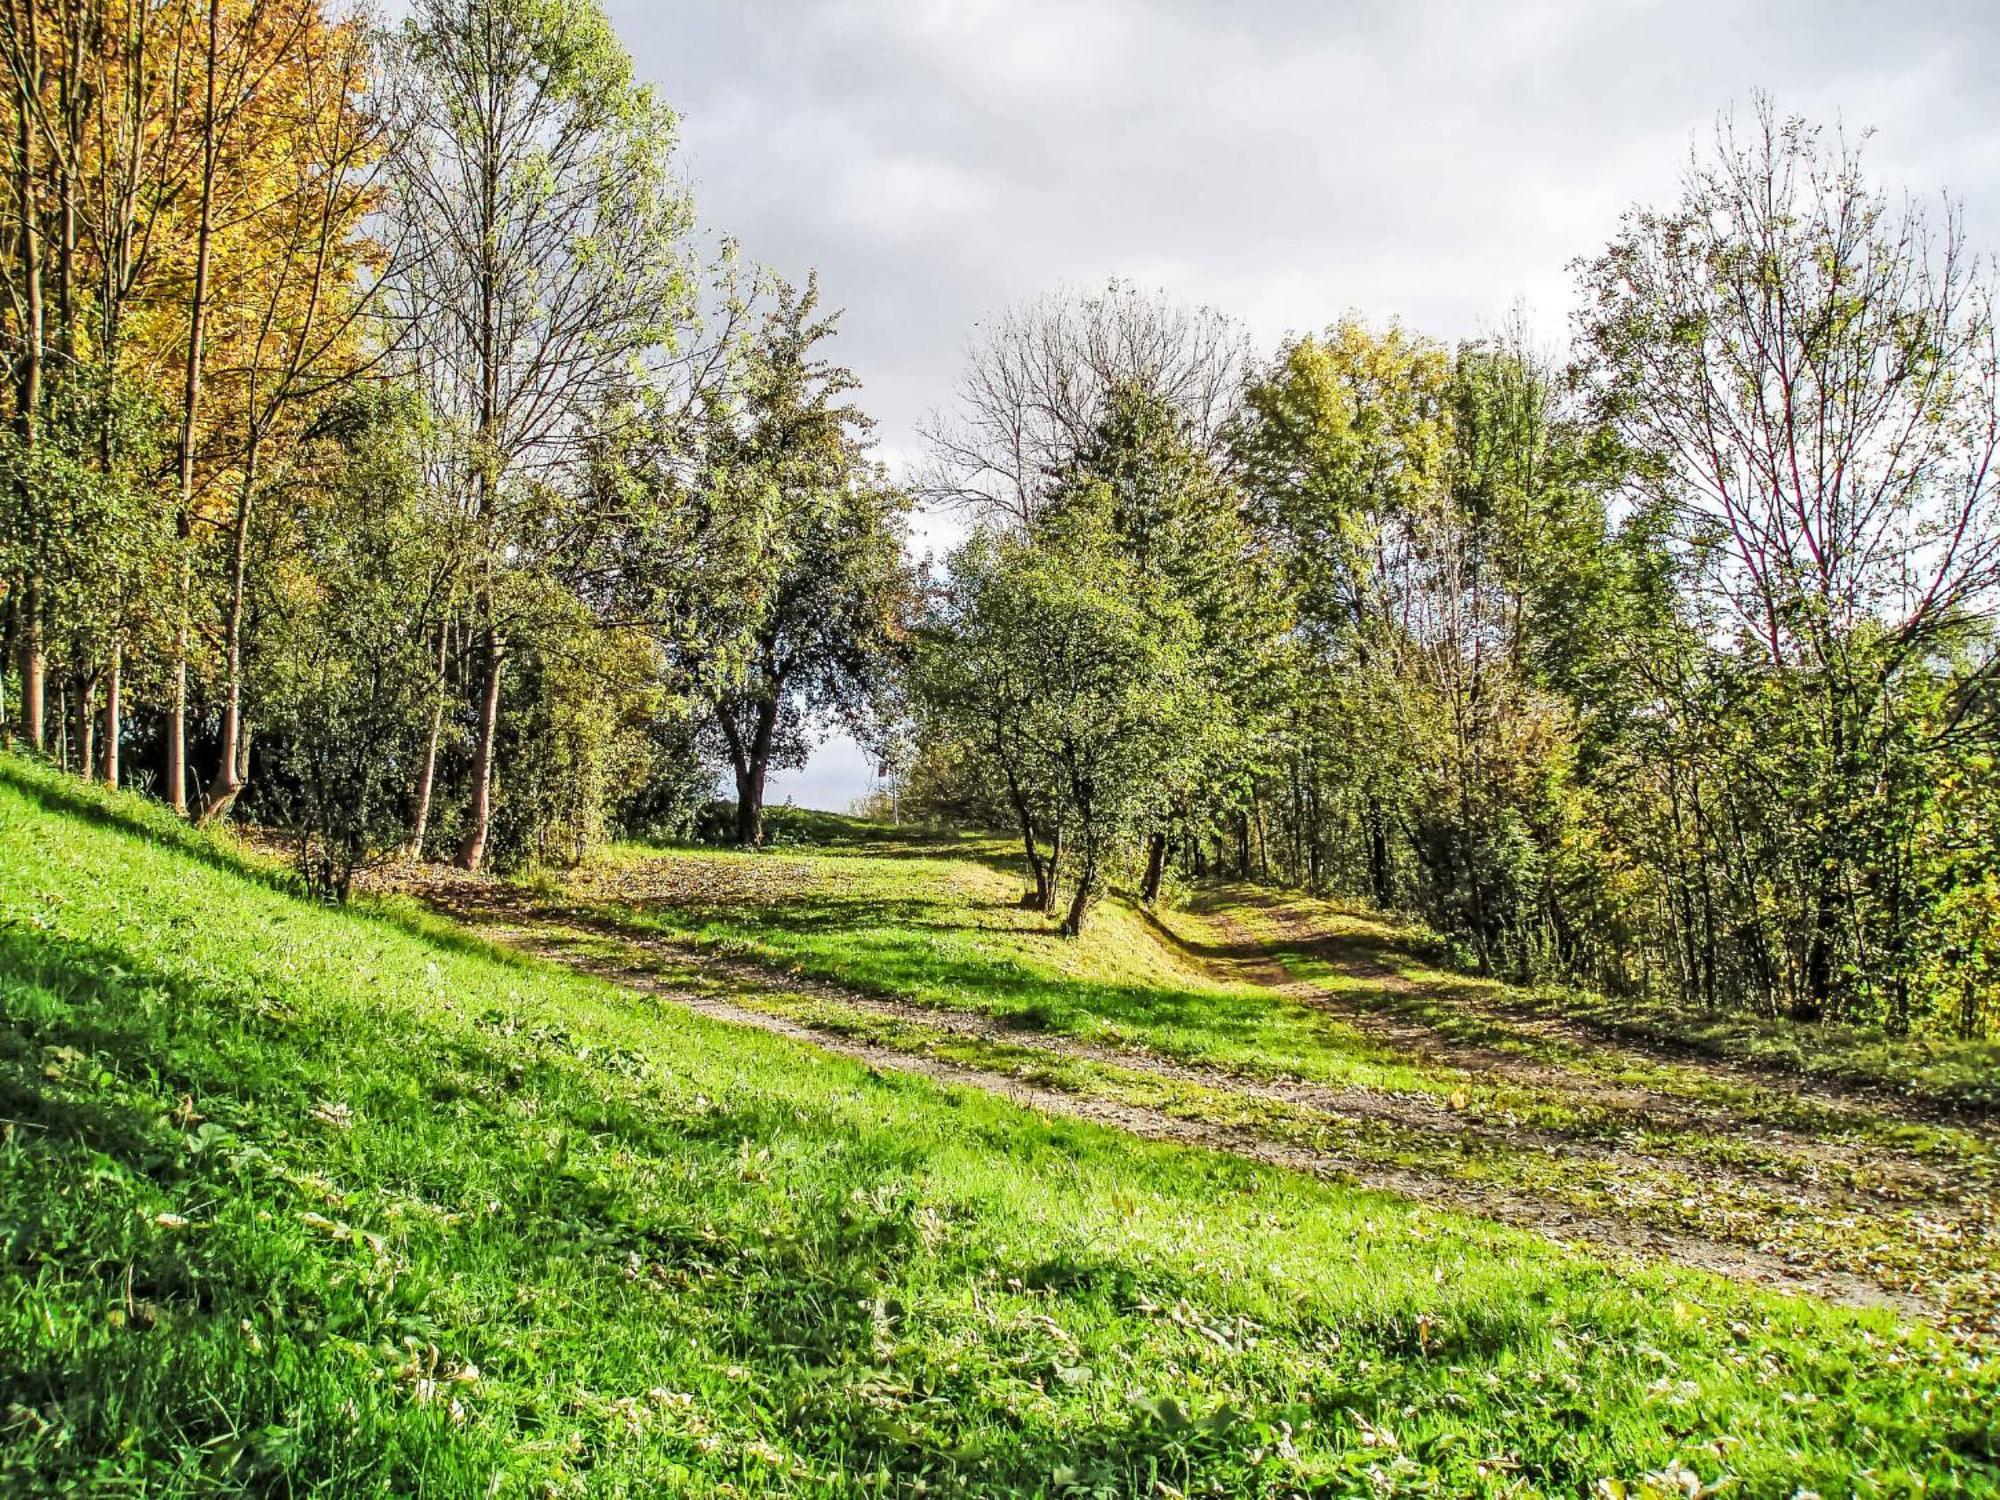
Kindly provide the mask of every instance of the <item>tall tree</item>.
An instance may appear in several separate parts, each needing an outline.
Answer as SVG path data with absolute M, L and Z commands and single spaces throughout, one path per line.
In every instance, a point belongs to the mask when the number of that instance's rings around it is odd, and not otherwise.
M 835 332 L 836 319 L 819 312 L 816 280 L 799 292 L 781 284 L 756 342 L 741 410 L 727 415 L 728 432 L 715 444 L 712 459 L 755 495 L 765 519 L 752 572 L 761 585 L 742 675 L 713 694 L 710 712 L 731 764 L 737 792 L 737 839 L 747 847 L 762 843 L 765 783 L 771 767 L 801 761 L 818 725 L 832 720 L 866 736 L 877 693 L 892 665 L 911 591 L 902 546 L 906 501 L 867 456 L 868 420 L 843 397 L 857 385 L 850 371 L 823 358 L 816 348 Z
M 292 35 L 286 65 L 267 87 L 283 88 L 288 106 L 258 143 L 258 176 L 266 196 L 234 229 L 234 249 L 258 270 L 230 288 L 231 344 L 240 363 L 226 372 L 238 425 L 233 503 L 223 525 L 228 547 L 222 608 L 222 721 L 216 764 L 198 810 L 204 822 L 228 813 L 248 775 L 248 736 L 245 724 L 245 633 L 253 520 L 259 495 L 316 408 L 323 409 L 374 364 L 376 356 L 365 335 L 374 288 L 363 283 L 378 254 L 361 232 L 363 218 L 377 206 L 372 177 L 381 159 L 381 122 L 365 104 L 372 41 L 358 22 L 336 24 L 308 15 Z
M 671 172 L 676 120 L 651 89 L 633 82 L 630 62 L 594 0 L 419 0 L 403 27 L 394 127 L 399 146 L 391 173 L 398 235 L 408 255 L 396 285 L 399 315 L 408 323 L 411 367 L 441 425 L 443 478 L 470 522 L 475 545 L 465 569 L 479 654 L 472 796 L 458 863 L 476 870 L 484 859 L 491 817 L 502 683 L 511 626 L 508 572 L 533 509 L 519 504 L 518 488 L 581 463 L 599 414 L 616 409 L 640 362 L 673 339 L 691 304 L 683 243 L 691 211 Z
M 1710 150 L 1692 157 L 1674 208 L 1634 211 L 1606 253 L 1582 268 L 1585 364 L 1602 411 L 1638 456 L 1636 498 L 1657 508 L 1678 570 L 1682 621 L 1709 649 L 1695 689 L 1735 699 L 1762 722 L 1725 768 L 1736 883 L 1758 935 L 1750 960 L 1758 985 L 1801 1017 L 1882 1005 L 1906 1011 L 1912 898 L 1907 843 L 1939 776 L 1940 737 L 1978 721 L 1995 662 L 1975 629 L 2000 597 L 2000 380 L 1990 275 L 1967 251 L 1954 213 L 1937 224 L 1915 204 L 1893 205 L 1867 182 L 1859 152 L 1760 101 L 1747 123 L 1724 117 Z M 1730 746 L 1744 710 L 1702 708 L 1690 747 Z M 1943 672 L 1948 706 L 1934 715 L 1918 708 Z M 1775 795 L 1786 814 L 1773 826 L 1761 814 Z

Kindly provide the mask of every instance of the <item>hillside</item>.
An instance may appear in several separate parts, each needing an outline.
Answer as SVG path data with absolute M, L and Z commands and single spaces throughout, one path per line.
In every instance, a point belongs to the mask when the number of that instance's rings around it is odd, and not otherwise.
M 248 855 L 177 828 L 138 801 L 97 797 L 10 761 L 0 779 L 1 1219 L 5 1225 L 0 1486 L 10 1493 L 564 1494 L 1115 1494 L 1566 1493 L 1688 1470 L 1747 1494 L 1993 1492 L 1995 1375 L 1973 1350 L 1874 1310 L 1842 1310 L 1669 1265 L 1602 1261 L 1527 1233 L 1215 1151 L 1159 1143 L 832 1055 L 489 946 L 395 904 L 345 913 L 303 904 Z M 1038 981 L 1131 1002 L 1122 1022 L 1192 1056 L 1204 1030 L 1251 1053 L 1248 982 L 1215 981 L 1128 918 L 1099 970 Z M 978 908 L 983 868 L 948 849 L 812 855 L 959 872 L 956 899 Z M 806 911 L 762 929 L 749 906 L 736 920 L 781 949 L 815 928 Z M 711 970 L 690 992 L 713 1001 L 730 983 Z M 1132 996 L 1179 984 L 1182 999 L 1145 1007 Z

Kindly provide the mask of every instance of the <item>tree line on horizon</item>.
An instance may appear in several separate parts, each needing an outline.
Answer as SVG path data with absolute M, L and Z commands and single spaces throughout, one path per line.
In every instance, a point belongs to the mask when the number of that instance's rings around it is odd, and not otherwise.
M 1358 316 L 1258 352 L 1231 318 L 1123 284 L 1031 302 L 994 324 L 929 433 L 930 464 L 901 484 L 880 467 L 815 281 L 792 286 L 701 229 L 675 170 L 675 123 L 591 0 L 417 0 L 393 27 L 311 0 L 0 0 L 8 423 L 0 442 L 1 719 L 12 739 L 86 777 L 146 789 L 196 821 L 245 818 L 286 828 L 313 887 L 342 898 L 360 868 L 392 851 L 479 867 L 574 862 L 610 835 L 686 836 L 707 816 L 719 775 L 734 787 L 727 837 L 760 844 L 764 781 L 838 723 L 892 767 L 905 810 L 1018 837 L 1030 904 L 1073 938 L 1114 883 L 1150 903 L 1185 878 L 1274 881 L 1418 915 L 1480 972 L 1903 1034 L 1989 1036 L 2000 1023 L 2000 730 L 1994 695 L 2000 411 L 1990 265 L 1967 248 L 1956 216 L 1883 195 L 1853 148 L 1761 103 L 1691 154 L 1677 203 L 1632 212 L 1603 252 L 1579 262 L 1572 345 L 1551 355 L 1517 331 L 1453 345 Z M 918 501 L 963 508 L 971 532 L 941 566 L 908 558 L 905 517 Z

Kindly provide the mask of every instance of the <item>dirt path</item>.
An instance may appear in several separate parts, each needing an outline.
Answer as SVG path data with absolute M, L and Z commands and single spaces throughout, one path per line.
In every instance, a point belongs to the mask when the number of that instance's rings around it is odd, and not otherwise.
M 755 1005 L 757 994 L 823 1000 L 870 1016 L 1055 1058 L 1078 1059 L 1231 1095 L 1268 1100 L 1350 1122 L 1386 1121 L 1446 1142 L 1452 1137 L 1479 1137 L 1516 1149 L 1608 1164 L 1615 1172 L 1628 1156 L 1618 1148 L 1545 1132 L 1500 1130 L 1426 1097 L 1254 1077 L 1186 1063 L 1143 1049 L 1114 1047 L 1003 1026 L 990 1016 L 893 1001 L 782 973 L 751 961 L 704 952 L 573 912 L 547 909 L 526 893 L 495 882 L 443 878 L 420 892 L 434 905 L 494 941 L 732 1024 L 753 1026 L 875 1067 L 986 1091 L 1048 1116 L 1092 1121 L 1150 1139 L 1225 1151 L 1243 1158 L 1409 1197 L 1432 1206 L 1493 1220 L 1597 1251 L 1664 1260 L 1850 1306 L 1891 1308 L 1907 1317 L 1934 1318 L 1940 1310 L 1926 1299 L 1835 1268 L 1802 1265 L 1765 1249 L 1612 1213 L 1593 1212 L 1547 1197 L 1283 1140 L 1256 1131 L 1048 1084 L 999 1067 L 981 1067 L 859 1037 Z M 739 998 L 709 993 L 689 983 L 690 973 L 725 983 Z M 1277 990 L 1292 983 L 1286 975 L 1259 968 L 1260 981 Z M 1816 1189 L 1808 1194 L 1827 1210 L 1852 1207 Z M 615 940 L 620 956 L 604 953 L 603 938 Z

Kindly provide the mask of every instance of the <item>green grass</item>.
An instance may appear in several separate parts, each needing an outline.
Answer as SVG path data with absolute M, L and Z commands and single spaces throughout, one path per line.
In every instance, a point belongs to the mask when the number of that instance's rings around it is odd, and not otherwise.
M 1094 909 L 1084 942 L 1066 941 L 1040 912 L 1019 908 L 1018 852 L 1001 840 L 897 833 L 820 815 L 821 840 L 763 852 L 625 847 L 610 851 L 567 882 L 563 899 L 582 913 L 641 935 L 651 933 L 880 996 L 990 1015 L 1011 1026 L 1111 1044 L 1137 1043 L 1189 1062 L 1331 1083 L 1419 1090 L 1432 1081 L 1406 1059 L 1303 1005 L 1276 999 L 1263 987 L 1217 979 L 1200 962 L 1212 945 L 1208 933 L 1171 914 L 1162 922 L 1117 899 Z
M 844 996 L 763 994 L 759 1005 L 832 1033 L 1296 1146 L 1334 1152 L 1351 1165 L 1426 1172 L 1483 1192 L 1524 1193 L 1556 1209 L 1744 1246 L 1805 1270 L 1856 1276 L 1916 1297 L 1958 1330 L 2000 1335 L 2000 1232 L 1991 1210 L 2000 1169 L 1992 1135 L 1967 1122 L 1906 1111 L 1885 1087 L 1842 1099 L 1800 1090 L 1788 1072 L 1720 1069 L 1702 1053 L 1638 1044 L 1591 1020 L 1550 1026 L 1552 998 L 1441 969 L 1422 935 L 1370 912 L 1249 887 L 1206 886 L 1186 909 L 1150 915 L 1114 898 L 1098 909 L 1083 943 L 1064 942 L 1040 914 L 1019 908 L 1018 852 L 1006 841 L 907 831 L 817 814 L 769 852 L 628 847 L 526 893 L 519 912 L 572 950 L 679 973 L 698 950 L 747 959 L 764 987 L 802 977 L 836 984 Z M 1369 1119 L 1272 1104 L 1237 1087 L 1246 1078 L 1296 1079 L 1388 1100 Z M 1009 1043 L 949 1035 L 923 1021 L 857 1011 L 869 996 L 937 1015 L 990 1017 L 1008 1028 Z M 1133 1047 L 1203 1070 L 1203 1081 L 1171 1083 L 1115 1065 Z M 1439 1130 L 1395 1118 L 1395 1099 L 1421 1099 L 1472 1130 Z M 1119 1049 L 1094 1061 L 1056 1055 L 1068 1039 Z M 1272 988 L 1290 979 L 1308 986 L 1300 996 Z
M 1149 914 L 1115 898 L 1096 909 L 1085 942 L 1065 942 L 1042 914 L 1018 908 L 1018 855 L 1005 841 L 899 833 L 819 814 L 816 841 L 764 853 L 616 848 L 548 893 L 547 913 L 636 939 L 651 937 L 753 960 L 772 971 L 832 982 L 858 994 L 989 1016 L 1023 1031 L 1151 1050 L 1179 1061 L 1256 1077 L 1278 1077 L 1446 1100 L 1496 1124 L 1620 1139 L 1638 1129 L 1660 1134 L 1661 1122 L 1606 1089 L 1643 1090 L 1728 1116 L 1728 1132 L 1687 1131 L 1678 1148 L 1738 1157 L 1740 1124 L 1852 1137 L 1952 1164 L 1994 1165 L 1986 1136 L 1950 1124 L 1802 1096 L 1785 1073 L 1720 1072 L 1700 1056 L 1674 1057 L 1600 1033 L 1594 1042 L 1532 1025 L 1552 1012 L 1550 998 L 1443 970 L 1430 961 L 1422 937 L 1371 915 L 1301 897 L 1277 898 L 1250 888 L 1208 890 L 1192 909 Z M 1228 962 L 1242 948 L 1201 912 L 1224 907 L 1266 947 L 1281 970 L 1364 1013 L 1412 1021 L 1445 1050 L 1427 1059 L 1328 1009 L 1231 976 Z M 1300 922 L 1418 987 L 1408 993 L 1336 969 L 1313 947 L 1289 944 L 1276 916 Z M 1564 1076 L 1553 1087 L 1450 1061 L 1450 1046 L 1469 1046 L 1552 1068 Z
M 1352 907 L 1295 893 L 1258 891 L 1245 914 L 1254 930 L 1270 939 L 1276 956 L 1301 977 L 1326 977 L 1326 965 L 1316 962 L 1309 946 L 1287 945 L 1286 927 L 1321 933 L 1366 934 L 1372 952 L 1399 975 L 1422 986 L 1425 993 L 1405 1008 L 1426 1025 L 1450 1027 L 1461 1040 L 1520 1046 L 1524 1036 L 1516 1023 L 1552 1018 L 1594 1030 L 1607 1040 L 1634 1043 L 1664 1055 L 1683 1054 L 1872 1091 L 1943 1114 L 1958 1113 L 1974 1118 L 2000 1111 L 2000 1042 L 1929 1037 L 1891 1038 L 1864 1029 L 1731 1012 L 1691 1012 L 1664 998 L 1601 995 L 1573 988 L 1516 986 L 1452 971 L 1438 962 L 1441 946 L 1432 938 Z
M 1972 1352 L 1927 1333 L 1674 1271 L 1602 1265 L 1522 1235 L 1201 1152 L 1152 1145 L 855 1065 L 484 949 L 400 908 L 342 913 L 305 904 L 222 845 L 180 831 L 134 800 L 81 794 L 44 771 L 0 765 L 0 1493 L 380 1495 L 1130 1495 L 1567 1494 L 1684 1465 L 1744 1496 L 2000 1494 L 2000 1376 Z

